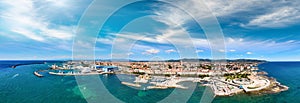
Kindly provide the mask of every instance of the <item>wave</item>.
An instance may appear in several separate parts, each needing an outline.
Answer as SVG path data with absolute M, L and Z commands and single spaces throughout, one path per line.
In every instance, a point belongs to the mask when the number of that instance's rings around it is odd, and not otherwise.
M 13 79 L 18 76 L 19 76 L 19 74 L 15 74 L 12 78 Z

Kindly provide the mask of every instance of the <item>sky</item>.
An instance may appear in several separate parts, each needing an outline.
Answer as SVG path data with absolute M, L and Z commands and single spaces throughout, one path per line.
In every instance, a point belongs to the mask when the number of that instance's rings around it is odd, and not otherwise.
M 177 0 L 151 0 L 136 2 L 120 0 L 58 0 L 19 0 L 17 3 L 10 0 L 0 0 L 0 60 L 28 60 L 37 59 L 42 60 L 65 59 L 72 59 L 74 53 L 73 48 L 81 48 L 81 50 L 92 50 L 95 57 L 89 58 L 106 59 L 114 58 L 121 59 L 148 60 L 154 60 L 158 59 L 163 60 L 185 58 L 204 58 L 213 59 L 213 50 L 224 54 L 226 59 L 260 59 L 272 61 L 299 61 L 300 55 L 300 2 L 296 0 L 238 0 Z M 217 44 L 208 39 L 210 35 L 206 30 L 219 31 L 215 28 L 221 28 L 220 32 L 223 36 L 216 36 L 221 44 Z M 216 20 L 218 25 L 203 26 L 203 24 L 215 24 L 209 20 Z M 224 49 L 216 49 L 213 45 L 224 45 Z M 84 52 L 79 56 L 91 56 Z M 108 18 L 103 16 L 110 13 Z M 98 24 L 104 20 L 105 24 Z M 88 39 L 92 37 L 96 39 Z

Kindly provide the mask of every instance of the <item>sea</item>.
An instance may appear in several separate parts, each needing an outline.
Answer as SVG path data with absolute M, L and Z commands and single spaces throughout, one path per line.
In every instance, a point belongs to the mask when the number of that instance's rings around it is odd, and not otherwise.
M 149 103 L 164 102 L 181 103 L 185 102 L 190 103 L 199 103 L 204 93 L 207 88 L 195 83 L 189 82 L 182 82 L 181 84 L 187 87 L 191 87 L 188 89 L 153 89 L 149 90 L 144 88 L 135 88 L 120 84 L 123 81 L 133 81 L 135 77 L 131 75 L 119 74 L 121 75 L 100 75 L 96 77 L 100 80 L 102 86 L 95 85 L 91 87 L 84 85 L 84 83 L 78 83 L 78 78 L 71 76 L 55 76 L 47 73 L 49 67 L 53 64 L 61 65 L 62 61 L 0 61 L 0 103 L 86 103 L 90 102 L 103 103 L 109 103 L 116 102 L 111 100 L 113 99 L 119 102 L 132 103 Z M 267 75 L 274 78 L 282 84 L 288 86 L 290 90 L 274 94 L 246 94 L 246 93 L 230 96 L 216 97 L 211 101 L 214 103 L 300 103 L 300 62 L 267 62 L 259 65 L 259 69 L 268 73 Z M 34 71 L 39 71 L 45 77 L 38 77 L 33 74 Z M 165 99 L 169 97 L 173 94 L 177 95 L 166 101 Z M 20 65 L 15 68 L 11 67 L 15 65 Z M 110 98 L 106 97 L 108 94 Z M 87 79 L 88 77 L 82 77 Z M 94 80 L 88 80 L 92 82 Z M 186 97 L 188 98 L 181 98 Z

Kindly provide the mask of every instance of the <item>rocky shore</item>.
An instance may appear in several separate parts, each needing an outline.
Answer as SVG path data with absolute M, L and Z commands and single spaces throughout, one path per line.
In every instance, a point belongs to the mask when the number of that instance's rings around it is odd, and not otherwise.
M 277 93 L 285 91 L 286 91 L 290 88 L 287 86 L 283 85 L 277 81 L 275 80 L 277 79 L 273 78 L 265 76 L 265 78 L 268 78 L 269 79 L 271 83 L 269 84 L 271 85 L 266 88 L 259 91 L 253 92 L 250 93 L 257 94 L 270 94 Z

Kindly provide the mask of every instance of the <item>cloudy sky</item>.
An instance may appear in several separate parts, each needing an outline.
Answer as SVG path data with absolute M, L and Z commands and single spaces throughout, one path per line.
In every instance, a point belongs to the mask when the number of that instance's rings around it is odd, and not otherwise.
M 214 44 L 207 39 L 210 36 L 202 29 L 213 29 L 220 26 L 222 34 L 219 38 L 223 38 L 224 49 L 216 50 L 225 54 L 227 59 L 249 58 L 262 59 L 274 61 L 299 61 L 300 55 L 300 2 L 296 1 L 276 0 L 261 0 L 257 1 L 247 0 L 202 0 L 180 0 L 142 1 L 120 6 L 120 2 L 127 2 L 131 1 L 117 0 L 103 1 L 98 3 L 99 0 L 37 0 L 19 0 L 17 3 L 10 0 L 0 0 L 0 59 L 68 59 L 72 58 L 72 54 L 74 38 L 87 38 L 91 35 L 96 35 L 86 28 L 80 28 L 79 24 L 87 27 L 92 26 L 89 24 L 100 25 L 97 21 L 105 20 L 105 24 L 100 28 L 93 29 L 97 34 L 96 42 L 79 42 L 74 46 L 81 47 L 88 47 L 83 49 L 94 49 L 96 58 L 103 59 L 107 59 L 112 57 L 136 59 L 138 60 L 165 59 L 192 58 L 212 58 L 212 49 L 213 45 L 223 45 L 221 44 Z M 210 23 L 207 18 L 213 18 L 217 20 L 218 25 L 203 27 L 201 23 Z M 100 18 L 105 14 L 112 14 L 107 18 Z M 199 25 L 196 21 L 197 19 L 201 21 Z M 80 37 L 76 34 L 81 33 Z M 86 16 L 86 19 L 81 19 Z

